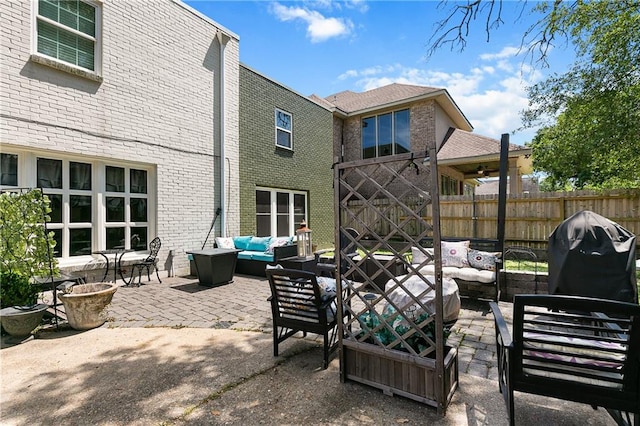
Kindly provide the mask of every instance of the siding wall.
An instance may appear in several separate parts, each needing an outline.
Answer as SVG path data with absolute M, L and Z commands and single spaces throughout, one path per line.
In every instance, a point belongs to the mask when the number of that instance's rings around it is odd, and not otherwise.
M 256 219 L 255 190 L 257 186 L 290 190 L 308 191 L 309 211 L 309 227 L 312 231 L 313 242 L 321 248 L 333 245 L 334 235 L 333 178 L 332 164 L 333 150 L 333 118 L 331 112 L 306 98 L 241 64 L 240 71 L 240 121 L 242 125 L 240 132 L 240 206 L 240 234 L 256 234 Z M 274 115 L 275 107 L 292 114 L 293 132 L 293 151 L 275 147 L 275 126 Z
M 31 10 L 29 1 L 7 0 L 0 2 L 0 31 L 2 43 L 0 141 L 4 150 L 12 147 L 58 154 L 65 153 L 110 161 L 145 163 L 155 167 L 157 179 L 157 234 L 163 241 L 159 264 L 161 269 L 169 268 L 168 251 L 174 250 L 174 272 L 179 273 L 189 270 L 185 250 L 200 248 L 208 232 L 215 209 L 220 206 L 219 177 L 220 153 L 217 144 L 220 140 L 219 110 L 220 88 L 216 83 L 220 69 L 220 46 L 216 38 L 216 24 L 172 0 L 145 2 L 108 1 L 103 3 L 103 82 L 95 82 L 30 61 Z M 238 197 L 238 39 L 233 34 L 225 50 L 225 153 L 232 182 L 228 188 L 228 218 L 237 222 L 239 208 Z M 239 226 L 230 223 L 229 228 L 236 230 Z

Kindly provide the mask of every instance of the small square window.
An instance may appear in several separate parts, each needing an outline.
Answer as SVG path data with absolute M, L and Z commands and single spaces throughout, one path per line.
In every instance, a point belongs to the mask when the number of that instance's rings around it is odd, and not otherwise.
M 62 161 L 60 160 L 41 158 L 37 158 L 37 179 L 38 187 L 43 188 L 47 188 L 62 189 Z
M 18 156 L 14 154 L 10 154 L 2 153 L 0 156 L 0 185 L 14 186 L 18 186 Z
M 106 185 L 105 190 L 109 192 L 125 192 L 125 169 L 118 167 L 106 166 Z
M 276 109 L 275 112 L 276 138 L 276 146 L 285 148 L 292 149 L 292 115 L 282 110 Z

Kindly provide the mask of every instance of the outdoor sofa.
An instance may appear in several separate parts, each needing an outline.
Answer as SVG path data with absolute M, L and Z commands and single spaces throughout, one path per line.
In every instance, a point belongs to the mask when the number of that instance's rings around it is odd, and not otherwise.
M 266 277 L 265 270 L 267 265 L 274 265 L 284 258 L 295 256 L 297 255 L 297 245 L 293 244 L 293 237 L 259 237 L 248 235 L 245 236 L 225 237 L 215 237 L 215 245 L 219 248 L 236 249 L 243 250 L 238 253 L 235 274 L 242 274 Z
M 477 242 L 468 240 L 460 241 L 441 241 L 442 265 L 442 273 L 444 278 L 452 278 L 457 282 L 461 295 L 478 294 L 483 295 L 488 294 L 492 300 L 499 300 L 500 294 L 498 282 L 499 274 L 502 264 L 502 254 L 492 250 L 496 248 L 490 241 L 488 246 L 483 242 Z M 435 267 L 433 260 L 433 248 L 417 247 L 413 246 L 412 251 L 412 267 L 419 270 L 422 275 L 434 275 Z

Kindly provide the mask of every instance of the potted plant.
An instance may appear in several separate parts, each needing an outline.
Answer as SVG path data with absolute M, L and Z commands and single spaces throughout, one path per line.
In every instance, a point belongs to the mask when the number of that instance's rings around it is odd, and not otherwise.
M 50 220 L 50 202 L 40 189 L 21 190 L 21 189 L 0 192 L 0 309 L 0 322 L 7 333 L 19 337 L 28 336 L 40 323 L 48 305 L 37 303 L 40 286 L 34 281 L 34 277 L 50 276 L 59 273 L 57 261 L 53 256 L 55 242 L 44 224 Z

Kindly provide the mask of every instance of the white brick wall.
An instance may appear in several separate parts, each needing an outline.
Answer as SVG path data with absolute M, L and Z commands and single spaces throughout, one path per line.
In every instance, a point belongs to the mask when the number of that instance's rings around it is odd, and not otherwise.
M 215 210 L 220 205 L 219 96 L 220 46 L 216 37 L 217 25 L 173 0 L 103 2 L 103 82 L 96 82 L 30 61 L 31 25 L 30 2 L 23 0 L 5 0 L 0 3 L 1 60 L 0 65 L 0 141 L 6 149 L 13 147 L 59 153 L 70 153 L 105 159 L 155 165 L 157 173 L 157 235 L 162 238 L 161 269 L 165 267 L 168 250 L 175 250 L 174 271 L 180 273 L 189 270 L 185 250 L 200 248 L 208 232 Z M 225 48 L 225 153 L 229 177 L 227 216 L 228 228 L 233 232 L 238 230 L 238 78 L 239 44 L 237 36 L 229 33 L 231 37 Z

